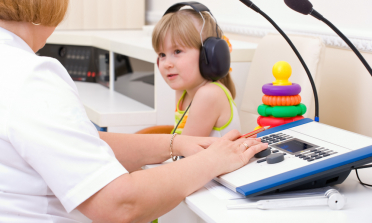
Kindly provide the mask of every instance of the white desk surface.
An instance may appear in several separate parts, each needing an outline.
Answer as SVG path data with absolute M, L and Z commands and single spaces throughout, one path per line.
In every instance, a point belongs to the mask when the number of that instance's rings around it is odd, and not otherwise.
M 190 209 L 206 222 L 211 223 L 239 223 L 243 222 L 256 223 L 318 223 L 318 222 L 325 223 L 372 223 L 372 188 L 362 186 L 359 182 L 354 171 L 352 171 L 346 180 L 341 184 L 335 186 L 340 192 L 346 196 L 347 202 L 346 206 L 341 210 L 330 210 L 327 206 L 291 208 L 279 210 L 242 209 L 232 210 L 227 210 L 226 204 L 244 203 L 244 200 L 222 200 L 218 198 L 210 192 L 204 187 L 187 197 L 184 201 Z M 372 185 L 372 168 L 359 170 L 359 175 L 364 182 Z M 157 165 L 148 165 L 148 169 Z
M 122 54 L 131 57 L 153 63 L 156 61 L 157 56 L 152 47 L 151 34 L 151 27 L 149 28 L 144 27 L 144 30 L 113 30 L 91 31 L 87 30 L 81 31 L 75 31 L 71 30 L 67 31 L 57 30 L 48 38 L 47 43 L 52 44 L 79 45 L 86 46 L 92 46 Z M 233 48 L 231 55 L 231 62 L 251 62 L 256 48 L 258 44 L 235 40 L 230 40 Z
M 75 83 L 78 89 L 79 94 L 88 116 L 94 123 L 101 127 L 129 125 L 156 125 L 156 116 L 155 109 L 145 105 L 137 101 L 115 91 L 111 91 L 107 88 L 97 83 L 80 82 L 76 81 Z

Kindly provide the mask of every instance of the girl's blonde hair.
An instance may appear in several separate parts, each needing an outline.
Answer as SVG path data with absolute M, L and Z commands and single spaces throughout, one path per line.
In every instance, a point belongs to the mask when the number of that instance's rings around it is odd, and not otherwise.
M 192 48 L 201 49 L 202 45 L 200 35 L 200 31 L 203 24 L 203 20 L 200 14 L 194 10 L 190 9 L 184 9 L 173 13 L 169 13 L 163 16 L 161 20 L 157 23 L 152 34 L 152 45 L 156 53 L 157 52 L 161 52 L 164 42 L 166 35 L 169 33 L 173 45 L 180 45 L 184 47 Z M 220 28 L 216 28 L 216 23 L 209 13 L 205 12 L 201 12 L 205 20 L 205 24 L 204 26 L 202 35 L 203 41 L 209 37 L 217 37 L 217 31 L 219 37 L 222 38 L 222 32 Z M 230 72 L 225 77 L 218 80 L 228 88 L 233 98 L 235 98 L 236 94 L 235 86 L 231 78 Z M 195 26 L 195 22 L 200 26 L 198 30 Z
M 57 26 L 63 19 L 66 13 L 69 4 L 69 0 L 0 0 L 0 20 L 9 21 L 26 22 L 30 22 L 47 26 Z

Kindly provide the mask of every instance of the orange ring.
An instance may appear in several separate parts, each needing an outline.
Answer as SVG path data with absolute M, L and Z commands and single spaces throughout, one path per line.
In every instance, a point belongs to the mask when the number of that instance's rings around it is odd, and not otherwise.
M 288 96 L 273 96 L 265 95 L 262 97 L 262 101 L 265 105 L 274 106 L 287 106 L 298 105 L 301 101 L 301 97 L 300 95 Z

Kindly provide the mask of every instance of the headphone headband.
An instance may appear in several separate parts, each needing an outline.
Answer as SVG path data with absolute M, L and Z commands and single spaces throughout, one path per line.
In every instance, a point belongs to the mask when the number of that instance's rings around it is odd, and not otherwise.
M 202 43 L 199 59 L 199 67 L 201 75 L 206 79 L 215 81 L 225 77 L 228 73 L 230 66 L 230 55 L 229 48 L 225 40 L 221 39 L 218 32 L 218 26 L 217 22 L 215 18 L 208 8 L 204 5 L 198 2 L 193 1 L 191 2 L 183 2 L 177 3 L 173 5 L 167 9 L 163 16 L 169 13 L 173 13 L 178 11 L 184 6 L 189 6 L 199 13 L 203 20 L 203 24 L 202 29 L 200 32 L 201 43 Z M 208 37 L 204 42 L 202 36 L 205 20 L 201 12 L 207 12 L 212 16 L 216 23 L 216 31 L 217 37 Z
M 165 12 L 163 16 L 169 13 L 176 12 L 180 10 L 180 8 L 185 7 L 183 6 L 188 6 L 192 7 L 195 11 L 199 12 L 199 13 L 203 11 L 207 11 L 207 12 L 211 13 L 209 9 L 204 5 L 198 2 L 191 1 L 193 2 L 183 2 L 177 3 L 173 5 Z

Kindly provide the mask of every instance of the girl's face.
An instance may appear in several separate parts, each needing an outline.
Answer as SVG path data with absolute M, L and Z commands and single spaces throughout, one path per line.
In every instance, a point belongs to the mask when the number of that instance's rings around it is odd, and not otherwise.
M 162 76 L 167 83 L 172 89 L 177 90 L 190 90 L 200 85 L 206 81 L 201 75 L 199 69 L 199 56 L 200 52 L 199 49 L 191 48 L 184 47 L 179 45 L 173 46 L 170 35 L 167 34 L 164 41 L 163 48 L 158 54 L 159 58 L 159 69 Z

